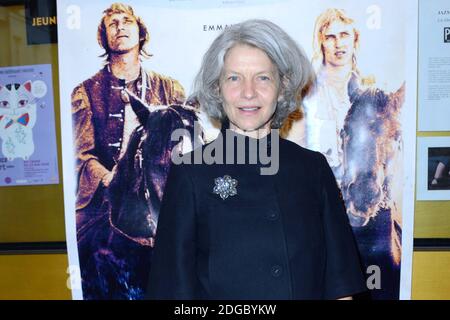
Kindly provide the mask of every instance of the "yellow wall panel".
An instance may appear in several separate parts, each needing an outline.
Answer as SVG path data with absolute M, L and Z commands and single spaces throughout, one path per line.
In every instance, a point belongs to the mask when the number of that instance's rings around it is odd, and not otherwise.
M 415 207 L 414 226 L 414 238 L 450 238 L 450 201 L 416 201 Z
M 59 84 L 57 50 L 57 44 L 27 45 L 24 5 L 0 7 L 0 43 L 0 67 L 9 66 L 41 64 L 51 64 L 53 81 L 55 122 L 48 125 L 55 125 L 56 131 L 56 139 L 58 151 L 58 163 L 60 175 L 60 183 L 52 185 L 4 187 L 0 187 L 0 197 L 2 205 L 0 217 L 0 242 L 36 242 L 65 241 L 63 193 L 62 177 L 60 115 L 59 98 Z
M 419 252 L 414 252 L 413 259 L 412 282 L 412 299 L 416 300 L 421 299 L 446 300 L 450 299 L 450 252 L 448 251 L 435 252 L 427 251 L 421 251 Z
M 66 272 L 68 265 L 67 254 L 34 254 L 32 255 L 0 255 L 0 299 L 25 300 L 29 299 L 46 300 L 48 299 L 61 300 L 71 299 L 71 292 L 66 286 L 68 275 Z
M 35 254 L 31 255 L 0 255 L 0 299 L 71 299 L 71 293 L 66 285 L 68 277 L 67 270 L 68 262 L 66 254 Z M 412 299 L 450 299 L 450 252 L 415 251 L 413 257 L 412 284 Z
M 68 263 L 66 254 L 38 254 L 34 255 L 0 255 L 0 299 L 71 299 L 71 292 L 66 286 L 68 275 L 66 272 Z M 414 252 L 413 261 L 412 292 L 412 299 L 450 299 L 450 252 Z

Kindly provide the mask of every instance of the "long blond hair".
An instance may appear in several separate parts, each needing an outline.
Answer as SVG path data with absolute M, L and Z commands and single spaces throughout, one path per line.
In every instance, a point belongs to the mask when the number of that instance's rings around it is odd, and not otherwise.
M 320 66 L 325 64 L 325 59 L 323 49 L 324 35 L 324 31 L 335 21 L 339 21 L 345 24 L 350 25 L 354 25 L 354 20 L 348 16 L 344 10 L 335 8 L 329 8 L 320 15 L 316 20 L 314 31 L 313 44 L 313 55 L 312 62 L 317 71 Z M 359 40 L 360 34 L 358 30 L 353 26 L 354 38 L 354 47 L 355 51 L 359 49 Z M 354 52 L 352 59 L 352 70 L 357 72 L 356 61 L 356 56 Z
M 325 29 L 328 28 L 331 23 L 335 21 L 339 21 L 348 25 L 353 25 L 354 41 L 354 50 L 352 60 L 352 72 L 356 75 L 359 80 L 361 85 L 366 86 L 370 86 L 374 85 L 376 81 L 372 74 L 363 78 L 357 66 L 357 61 L 356 52 L 358 51 L 360 44 L 360 32 L 354 25 L 355 21 L 347 15 L 347 14 L 343 9 L 329 8 L 320 15 L 316 20 L 314 31 L 313 44 L 313 53 L 312 64 L 316 73 L 325 63 L 325 59 L 323 50 L 324 34 Z

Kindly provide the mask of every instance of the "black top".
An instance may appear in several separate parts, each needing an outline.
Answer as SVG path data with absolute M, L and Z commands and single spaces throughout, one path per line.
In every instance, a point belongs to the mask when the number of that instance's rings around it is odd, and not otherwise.
M 279 171 L 274 175 L 260 175 L 262 164 L 184 164 L 171 166 L 161 208 L 155 247 L 153 254 L 147 296 L 152 299 L 334 299 L 354 294 L 366 290 L 357 250 L 341 197 L 331 170 L 324 157 L 319 153 L 307 150 L 287 140 L 279 139 Z M 216 178 L 226 175 L 237 181 L 236 194 L 223 199 L 213 192 Z M 265 141 L 273 155 L 277 150 L 270 134 Z M 209 152 L 214 143 L 201 147 L 202 152 Z M 257 140 L 245 137 L 247 151 L 249 143 Z M 186 155 L 186 159 L 193 160 L 195 151 Z

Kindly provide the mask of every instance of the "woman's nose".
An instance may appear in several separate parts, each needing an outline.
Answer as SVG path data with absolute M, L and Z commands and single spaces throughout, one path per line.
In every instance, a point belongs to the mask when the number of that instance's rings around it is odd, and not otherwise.
M 243 91 L 243 96 L 248 99 L 250 99 L 254 97 L 256 93 L 253 81 L 249 80 L 245 80 L 243 86 L 244 86 Z

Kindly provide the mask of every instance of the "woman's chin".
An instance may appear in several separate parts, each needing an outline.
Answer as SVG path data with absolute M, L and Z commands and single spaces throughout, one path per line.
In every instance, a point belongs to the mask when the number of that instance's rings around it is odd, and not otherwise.
M 238 122 L 231 126 L 231 129 L 233 129 L 240 132 L 250 132 L 260 130 L 258 129 L 262 130 L 271 127 L 268 125 L 262 125 L 265 123 L 255 122 Z

